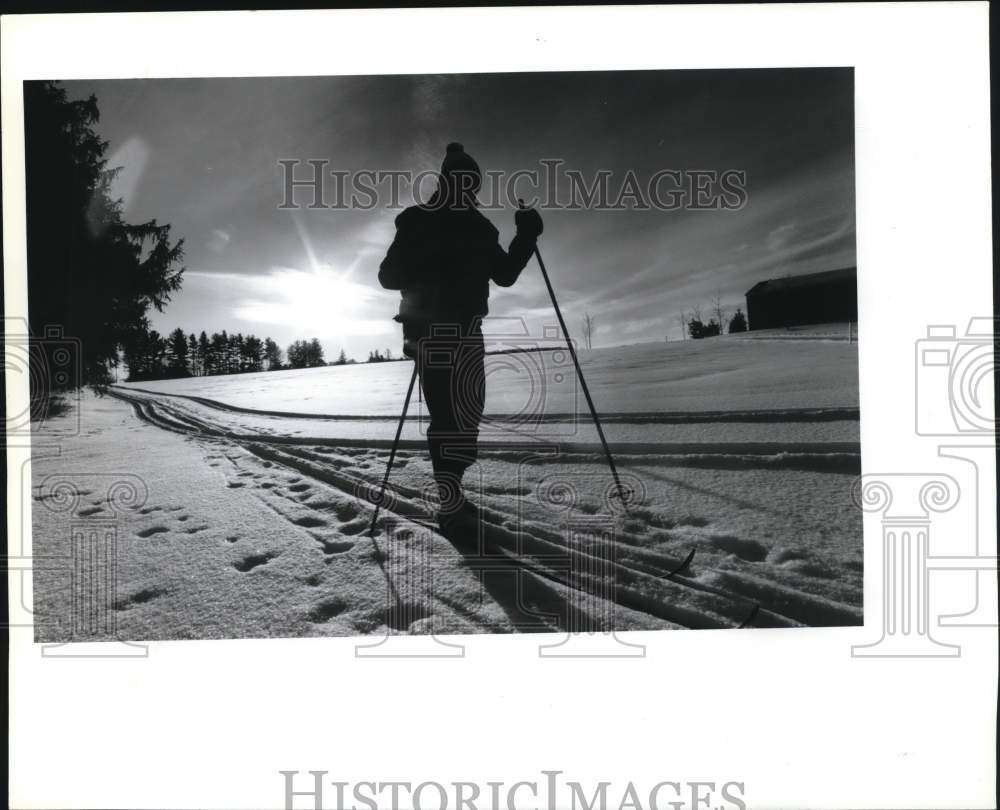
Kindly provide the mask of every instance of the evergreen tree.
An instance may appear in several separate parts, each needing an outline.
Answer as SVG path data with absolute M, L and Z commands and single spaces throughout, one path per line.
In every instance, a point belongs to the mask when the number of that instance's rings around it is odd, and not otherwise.
M 188 337 L 188 355 L 189 371 L 192 376 L 196 376 L 199 374 L 198 349 L 198 342 L 195 334 L 191 333 Z
M 245 370 L 243 351 L 243 337 L 241 333 L 238 333 L 229 337 L 229 356 L 230 360 L 229 369 L 230 373 L 237 373 Z
M 206 332 L 203 330 L 198 337 L 198 355 L 202 375 L 207 375 L 212 373 L 210 360 L 211 346 Z
M 325 365 L 322 346 L 316 337 L 308 341 L 302 340 L 294 341 L 288 348 L 286 352 L 289 368 L 305 368 Z
M 737 311 L 730 320 L 728 326 L 728 331 L 730 334 L 734 333 L 747 332 L 747 321 L 741 309 L 737 309 Z
M 261 371 L 264 357 L 264 349 L 262 341 L 253 334 L 246 336 L 243 344 L 247 370 L 252 371 Z
M 182 329 L 176 328 L 169 336 L 166 346 L 166 361 L 167 371 L 171 377 L 189 376 L 188 365 L 188 344 L 187 339 Z
M 149 330 L 146 348 L 147 375 L 149 379 L 161 379 L 165 376 L 167 353 L 167 340 L 155 330 Z
M 224 331 L 221 333 L 213 333 L 210 340 L 210 352 L 211 374 L 223 374 L 227 373 L 227 362 L 228 338 Z
M 124 346 L 125 361 L 128 367 L 128 381 L 160 379 L 165 376 L 165 362 L 168 348 L 167 343 L 156 330 L 149 330 L 148 321 L 144 318 L 137 329 L 131 331 Z
M 55 391 L 88 384 L 100 389 L 110 381 L 109 369 L 118 364 L 119 348 L 129 344 L 134 349 L 149 338 L 146 313 L 152 308 L 161 311 L 182 281 L 183 240 L 170 241 L 170 227 L 152 220 L 135 225 L 124 221 L 122 200 L 112 198 L 111 185 L 121 168 L 107 166 L 108 141 L 102 141 L 93 128 L 100 118 L 96 97 L 70 102 L 64 89 L 49 80 L 24 82 L 25 147 L 29 323 L 34 336 L 45 336 L 46 327 L 61 327 L 63 336 L 73 341 L 81 373 L 64 377 L 31 374 L 32 399 L 44 398 Z M 38 349 L 44 358 L 51 351 L 64 350 L 65 341 L 38 340 Z
M 308 365 L 312 367 L 325 365 L 324 352 L 322 347 L 318 339 L 314 337 L 309 343 L 308 352 L 308 356 L 309 360 Z
M 264 340 L 264 357 L 268 370 L 276 370 L 281 368 L 282 362 L 282 351 L 275 341 L 268 337 Z
M 232 362 L 230 337 L 225 329 L 219 335 L 219 374 L 228 374 L 232 372 L 233 365 Z
M 287 361 L 290 368 L 296 369 L 305 367 L 305 362 L 304 341 L 297 340 L 288 346 L 286 353 Z
M 692 317 L 688 324 L 688 329 L 690 337 L 694 339 L 716 336 L 720 334 L 720 325 L 716 320 L 712 319 L 706 324 L 700 318 Z

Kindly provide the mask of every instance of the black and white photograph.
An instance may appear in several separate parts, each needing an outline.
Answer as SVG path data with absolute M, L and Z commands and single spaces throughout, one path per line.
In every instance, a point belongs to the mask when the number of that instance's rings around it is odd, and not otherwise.
M 121 3 L 132 11 L 10 0 L 0 17 L 0 155 L 2 159 L 8 656 L 8 805 L 17 808 L 361 810 L 727 810 L 996 807 L 998 620 L 996 440 L 998 297 L 991 115 L 990 8 L 985 2 L 771 3 L 304 8 Z
M 35 572 L 35 604 L 55 621 L 35 626 L 40 641 L 72 641 L 76 632 L 132 639 L 813 627 L 861 624 L 863 563 L 860 512 L 852 508 L 852 485 L 860 472 L 853 69 L 765 69 L 27 82 L 24 87 L 30 332 L 63 329 L 38 346 L 51 369 L 69 352 L 73 373 L 33 392 L 36 442 L 58 437 L 64 450 L 31 466 L 35 552 L 79 556 L 79 567 Z M 67 523 L 115 519 L 116 534 L 79 536 L 67 550 Z M 79 466 L 95 479 L 69 493 L 63 478 Z M 101 582 L 82 600 L 72 576 Z

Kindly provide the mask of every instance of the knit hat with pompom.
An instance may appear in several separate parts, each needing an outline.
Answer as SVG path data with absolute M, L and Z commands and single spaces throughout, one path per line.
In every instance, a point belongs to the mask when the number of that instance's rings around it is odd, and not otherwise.
M 447 144 L 445 157 L 441 169 L 441 175 L 448 175 L 463 172 L 473 173 L 481 180 L 481 171 L 478 164 L 464 149 L 461 143 L 454 142 Z

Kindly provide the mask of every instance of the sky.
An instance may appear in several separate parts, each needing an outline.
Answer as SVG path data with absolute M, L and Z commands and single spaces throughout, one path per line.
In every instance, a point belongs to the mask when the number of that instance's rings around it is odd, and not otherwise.
M 558 160 L 590 181 L 601 170 L 610 171 L 609 187 L 614 198 L 631 169 L 643 187 L 658 170 L 745 171 L 745 204 L 737 210 L 541 210 L 546 230 L 538 243 L 570 329 L 579 340 L 584 313 L 595 317 L 594 347 L 681 339 L 680 314 L 698 307 L 706 320 L 717 295 L 732 314 L 756 281 L 852 266 L 856 263 L 853 71 L 847 68 L 204 79 L 65 81 L 71 99 L 96 94 L 101 117 L 96 129 L 108 142 L 109 166 L 122 166 L 114 191 L 123 199 L 126 220 L 167 222 L 185 245 L 183 287 L 151 321 L 158 331 L 229 331 L 271 336 L 283 347 L 296 339 L 319 337 L 330 360 L 343 350 L 362 360 L 372 348 L 399 350 L 398 293 L 380 289 L 377 268 L 393 236 L 395 215 L 387 193 L 373 209 L 280 209 L 285 188 L 280 160 L 302 160 L 296 176 L 308 175 L 306 160 L 326 160 L 329 169 L 437 171 L 449 141 L 460 141 L 485 171 L 544 170 L 540 160 Z M 535 337 L 557 323 L 537 266 L 533 260 L 515 286 L 491 292 L 490 311 L 507 330 L 519 317 Z M 513 207 L 484 212 L 499 229 L 504 247 L 514 235 Z M 555 191 L 565 200 L 569 186 L 562 176 Z M 408 186 L 399 201 L 413 203 Z M 324 201 L 336 197 L 331 180 Z

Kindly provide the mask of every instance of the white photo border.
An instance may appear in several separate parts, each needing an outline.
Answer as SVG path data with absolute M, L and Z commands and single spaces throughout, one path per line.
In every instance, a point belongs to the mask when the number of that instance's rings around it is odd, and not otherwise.
M 933 627 L 938 640 L 959 647 L 961 655 L 941 658 L 858 657 L 851 652 L 877 641 L 882 631 L 883 516 L 865 515 L 865 626 L 856 628 L 619 634 L 646 647 L 645 658 L 562 660 L 538 656 L 538 636 L 463 636 L 464 658 L 356 659 L 354 638 L 156 642 L 145 657 L 108 659 L 42 657 L 29 629 L 11 631 L 11 805 L 18 807 L 283 807 L 283 770 L 327 769 L 330 780 L 505 781 L 540 779 L 542 770 L 563 770 L 566 778 L 651 785 L 661 781 L 743 782 L 748 807 L 987 807 L 995 802 L 996 632 L 977 626 Z M 2 100 L 5 317 L 26 314 L 22 81 L 29 79 L 122 78 L 846 66 L 855 68 L 857 206 L 862 462 L 864 474 L 938 473 L 969 482 L 963 463 L 938 452 L 942 445 L 964 442 L 916 435 L 914 349 L 931 324 L 952 324 L 961 335 L 972 318 L 992 315 L 988 4 L 929 3 L 425 9 L 34 15 L 2 18 Z M 996 555 L 996 526 L 974 510 L 956 507 L 933 525 L 937 552 L 958 555 Z M 933 616 L 969 609 L 970 572 L 935 573 Z M 28 447 L 8 447 L 8 540 L 22 533 L 21 475 L 29 475 Z M 22 412 L 27 399 L 24 379 L 7 378 L 7 412 Z M 996 503 L 994 466 L 979 470 L 981 499 Z

